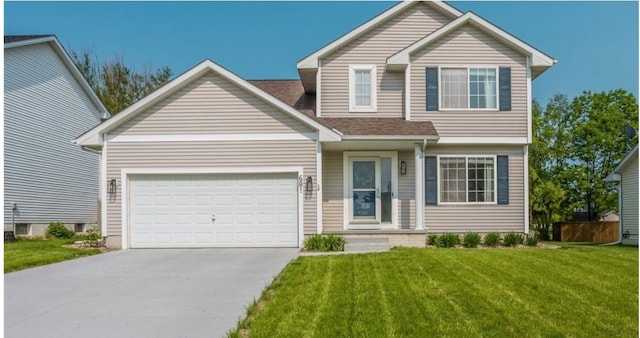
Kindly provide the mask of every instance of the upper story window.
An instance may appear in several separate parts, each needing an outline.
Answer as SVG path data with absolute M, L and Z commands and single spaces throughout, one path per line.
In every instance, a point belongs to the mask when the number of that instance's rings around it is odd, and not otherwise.
M 497 68 L 441 68 L 441 76 L 440 81 L 441 93 L 441 109 L 498 109 L 497 101 L 498 93 Z
M 467 110 L 512 111 L 512 105 L 511 67 L 491 67 L 427 66 L 426 71 L 426 111 L 451 110 Z
M 376 112 L 376 65 L 349 65 L 349 112 Z

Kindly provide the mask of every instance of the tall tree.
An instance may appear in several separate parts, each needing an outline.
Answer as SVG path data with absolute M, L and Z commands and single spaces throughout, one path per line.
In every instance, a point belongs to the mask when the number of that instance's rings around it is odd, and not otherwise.
M 597 220 L 599 213 L 606 210 L 617 210 L 617 194 L 612 186 L 604 182 L 604 178 L 611 172 L 628 151 L 626 136 L 623 128 L 628 124 L 638 129 L 638 105 L 634 95 L 621 89 L 605 92 L 594 93 L 587 91 L 572 100 L 570 112 L 571 118 L 572 144 L 569 148 L 570 154 L 569 166 L 574 182 L 570 187 L 571 191 L 570 195 L 574 202 L 582 205 L 588 210 L 589 220 Z M 632 141 L 634 146 L 638 139 Z
M 89 51 L 85 51 L 80 54 L 73 50 L 70 53 L 74 63 L 85 78 L 94 92 L 112 115 L 116 114 L 139 100 L 167 82 L 172 74 L 170 68 L 166 66 L 161 67 L 152 71 L 148 67 L 144 67 L 141 72 L 136 72 L 134 68 L 126 66 L 122 58 L 118 57 L 101 62 L 96 55 Z

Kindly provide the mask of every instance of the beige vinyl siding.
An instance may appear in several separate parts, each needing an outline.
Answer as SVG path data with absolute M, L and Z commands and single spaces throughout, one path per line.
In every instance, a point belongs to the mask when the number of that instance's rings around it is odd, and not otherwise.
M 423 49 L 415 52 L 411 57 L 411 118 L 418 121 L 431 120 L 441 136 L 458 136 L 527 137 L 527 80 L 526 57 L 499 42 L 489 35 L 470 25 L 466 24 Z M 506 66 L 511 67 L 511 83 L 512 111 L 463 111 L 426 111 L 425 67 L 438 66 L 442 67 L 453 66 Z
M 323 173 L 322 195 L 323 201 L 322 205 L 323 215 L 323 231 L 335 231 L 344 229 L 343 212 L 343 152 L 323 152 Z
M 480 147 L 457 147 L 436 146 L 427 148 L 426 156 L 441 155 L 509 155 L 509 205 L 476 205 L 472 204 L 460 205 L 441 205 L 425 207 L 425 225 L 429 232 L 452 232 L 463 233 L 469 231 L 484 233 L 495 231 L 503 233 L 508 232 L 524 232 L 524 157 L 522 147 L 504 147 L 500 148 Z
M 110 134 L 115 136 L 120 135 L 221 134 L 246 133 L 269 133 L 314 132 L 310 128 L 283 112 L 216 74 L 208 73 L 178 91 L 143 113 L 139 114 Z
M 344 230 L 343 177 L 343 152 L 337 151 L 332 152 L 323 152 L 323 231 L 329 231 Z M 415 174 L 414 153 L 411 151 L 403 151 L 398 153 L 398 163 L 403 160 L 407 162 L 407 175 L 398 175 L 398 211 L 399 215 L 398 220 L 400 228 L 407 229 L 415 227 Z
M 202 142 L 130 142 L 109 142 L 107 146 L 108 159 L 107 166 L 107 179 L 116 179 L 119 184 L 115 198 L 107 198 L 107 220 L 109 236 L 121 236 L 121 170 L 135 168 L 178 168 L 182 167 L 197 168 L 228 168 L 231 173 L 234 169 L 265 166 L 302 166 L 304 177 L 311 176 L 316 182 L 316 143 L 312 140 L 292 141 L 224 141 Z M 304 193 L 304 234 L 311 234 L 316 232 L 316 190 L 311 193 Z
M 622 243 L 627 244 L 638 245 L 638 230 L 639 226 L 638 211 L 638 205 L 639 201 L 638 194 L 638 157 L 637 154 L 629 162 L 621 172 L 622 199 L 621 204 L 622 228 L 623 232 L 628 231 L 630 235 L 628 239 L 624 239 Z
M 382 117 L 403 117 L 403 103 L 404 73 L 385 72 L 385 59 L 451 21 L 424 3 L 417 3 L 404 11 L 391 18 L 374 29 L 349 43 L 320 60 L 321 64 L 321 113 L 323 117 L 365 117 L 369 116 Z M 349 113 L 349 64 L 369 64 L 377 66 L 377 113 Z
M 397 225 L 402 229 L 411 229 L 415 228 L 415 155 L 413 151 L 403 151 L 398 153 L 398 163 L 404 160 L 407 164 L 407 175 L 401 175 L 398 171 L 398 211 L 399 215 L 398 220 L 399 224 Z

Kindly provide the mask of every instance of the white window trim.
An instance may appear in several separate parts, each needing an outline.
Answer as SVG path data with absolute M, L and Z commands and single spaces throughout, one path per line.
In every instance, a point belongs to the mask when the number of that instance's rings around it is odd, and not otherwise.
M 353 65 L 349 65 L 349 112 L 377 112 L 377 78 L 376 65 L 366 65 L 357 64 Z M 371 91 L 370 95 L 371 101 L 371 106 L 356 106 L 355 93 L 355 70 L 369 70 L 371 74 L 370 75 L 371 80 L 370 87 Z
M 497 205 L 497 155 L 485 155 L 481 154 L 475 155 L 462 155 L 449 154 L 445 155 L 437 155 L 437 204 L 440 205 Z M 494 165 L 493 172 L 494 170 L 493 195 L 493 202 L 468 202 L 468 158 L 492 158 Z M 441 195 L 441 185 L 440 162 L 441 158 L 465 158 L 465 168 L 466 172 L 465 179 L 465 202 L 442 202 L 440 197 Z
M 438 111 L 480 111 L 495 112 L 500 111 L 500 88 L 499 67 L 494 65 L 448 65 L 444 66 L 438 66 Z M 469 75 L 470 69 L 475 69 L 478 68 L 484 68 L 495 69 L 496 73 L 496 108 L 468 108 L 470 101 L 470 86 Z M 442 97 L 442 69 L 450 69 L 452 68 L 459 68 L 467 69 L 467 108 L 443 108 L 442 105 L 443 102 Z

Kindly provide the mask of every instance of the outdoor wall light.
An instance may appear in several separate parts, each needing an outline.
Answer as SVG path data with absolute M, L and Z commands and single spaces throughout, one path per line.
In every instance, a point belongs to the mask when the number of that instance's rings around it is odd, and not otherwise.
M 116 192 L 117 184 L 116 179 L 110 179 L 112 180 L 108 180 L 108 193 L 112 196 L 114 196 Z
M 406 175 L 407 173 L 407 164 L 404 160 L 400 162 L 400 174 L 402 175 Z
M 313 180 L 311 176 L 308 176 L 306 180 L 306 191 L 309 192 L 313 191 Z

